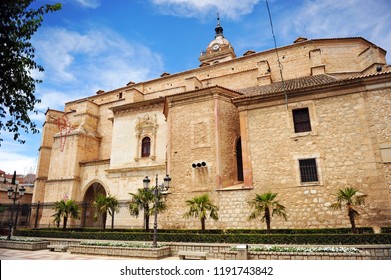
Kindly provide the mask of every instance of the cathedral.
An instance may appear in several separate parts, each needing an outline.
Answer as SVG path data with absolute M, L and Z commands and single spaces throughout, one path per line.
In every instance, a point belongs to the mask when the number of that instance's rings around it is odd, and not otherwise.
M 33 199 L 33 203 L 49 204 L 64 199 L 70 199 L 89 205 L 97 194 L 112 195 L 125 204 L 142 186 L 147 175 L 153 185 L 162 183 L 167 173 L 171 178 L 171 188 L 163 195 L 168 209 L 159 215 L 159 228 L 200 228 L 199 220 L 182 218 L 187 209 L 185 201 L 206 193 L 218 208 L 219 220 L 207 220 L 207 228 L 264 228 L 264 224 L 257 220 L 248 220 L 251 210 L 248 203 L 255 195 L 270 191 L 278 194 L 277 201 L 286 207 L 287 220 L 273 216 L 272 228 L 318 228 L 351 227 L 345 211 L 330 209 L 338 190 L 353 187 L 368 195 L 365 206 L 361 208 L 357 225 L 378 228 L 391 225 L 391 67 L 386 64 L 386 51 L 361 37 L 318 39 L 297 38 L 292 44 L 274 49 L 257 52 L 250 50 L 241 55 L 235 53 L 234 47 L 224 35 L 222 26 L 218 20 L 214 37 L 199 57 L 199 67 L 178 73 L 164 73 L 158 78 L 140 82 L 131 81 L 122 87 L 108 91 L 101 90 L 90 96 L 66 103 L 63 111 L 48 110 L 43 128 Z M 115 227 L 142 228 L 144 219 L 131 216 L 127 208 L 123 206 L 115 218 Z M 44 208 L 36 222 L 41 226 L 53 224 L 53 209 Z M 91 210 L 83 210 L 81 227 L 95 226 Z

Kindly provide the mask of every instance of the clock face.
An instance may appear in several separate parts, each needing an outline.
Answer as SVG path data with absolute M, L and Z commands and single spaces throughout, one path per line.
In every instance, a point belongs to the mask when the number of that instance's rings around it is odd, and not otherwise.
M 219 50 L 220 47 L 219 44 L 214 44 L 212 47 L 213 50 L 215 51 Z

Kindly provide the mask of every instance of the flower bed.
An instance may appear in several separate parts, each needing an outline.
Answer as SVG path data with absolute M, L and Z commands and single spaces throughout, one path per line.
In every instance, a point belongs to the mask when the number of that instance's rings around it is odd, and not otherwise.
M 147 259 L 161 259 L 166 257 L 171 256 L 171 250 L 169 246 L 159 245 L 157 248 L 153 247 L 149 244 L 134 243 L 120 242 L 105 242 L 85 241 L 87 242 L 82 242 L 78 245 L 71 245 L 69 249 L 70 253 L 83 254 L 102 255 L 122 257 L 140 258 Z
M 367 260 L 371 259 L 369 252 L 358 250 L 360 249 L 349 247 L 297 247 L 291 246 L 287 247 L 279 246 L 263 246 L 261 247 L 251 247 L 243 256 L 243 251 L 239 251 L 234 247 L 224 253 L 224 259 L 234 260 L 238 259 L 261 260 L 259 259 L 268 260 Z
M 11 240 L 7 240 L 7 238 L 5 237 L 0 237 L 0 248 L 14 249 L 23 250 L 28 250 L 32 251 L 37 250 L 41 250 L 46 249 L 49 244 L 49 241 L 45 241 L 41 239 L 35 238 L 24 238 L 12 236 Z

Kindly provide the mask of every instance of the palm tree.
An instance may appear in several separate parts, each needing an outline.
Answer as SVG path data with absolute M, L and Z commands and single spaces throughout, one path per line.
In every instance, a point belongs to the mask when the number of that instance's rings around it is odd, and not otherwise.
M 191 200 L 187 200 L 186 203 L 189 207 L 189 211 L 185 213 L 183 217 L 186 218 L 192 217 L 200 219 L 201 225 L 202 230 L 205 230 L 205 222 L 207 218 L 207 212 L 209 212 L 209 217 L 213 219 L 214 220 L 218 220 L 218 207 L 214 205 L 212 201 L 210 199 L 208 194 L 203 194 L 203 195 L 196 197 L 192 198 Z
M 154 193 L 155 189 L 154 187 L 150 188 L 142 188 L 137 190 L 139 191 L 135 194 L 130 192 L 131 198 L 128 205 L 129 209 L 131 215 L 137 217 L 139 216 L 140 211 L 144 210 L 145 231 L 149 231 L 149 220 L 150 216 L 154 214 L 154 205 L 156 198 Z M 159 192 L 158 197 L 157 213 L 162 212 L 166 209 L 166 205 L 164 201 L 160 198 L 163 196 Z
M 67 225 L 68 218 L 79 219 L 80 217 L 80 210 L 78 204 L 73 200 L 62 200 L 54 203 L 54 206 L 55 214 L 51 215 L 54 217 L 54 221 L 59 225 L 59 221 L 63 218 L 63 229 L 65 229 Z
M 61 213 L 57 212 L 51 216 L 54 217 L 54 223 L 55 223 L 57 228 L 61 227 L 60 226 L 61 219 L 60 214 Z
M 339 189 L 337 193 L 337 201 L 331 205 L 332 210 L 333 209 L 341 209 L 343 205 L 345 205 L 347 210 L 352 229 L 352 232 L 355 233 L 356 232 L 355 219 L 359 214 L 357 210 L 352 207 L 356 206 L 365 205 L 365 199 L 367 195 L 359 193 L 360 192 L 356 189 L 352 187 L 347 187 L 343 190 Z
M 261 216 L 262 214 L 261 221 L 262 222 L 266 221 L 267 233 L 270 233 L 271 225 L 271 217 L 275 215 L 282 216 L 287 221 L 287 216 L 285 212 L 285 206 L 281 205 L 278 201 L 274 201 L 274 200 L 278 194 L 276 193 L 269 192 L 261 194 L 256 194 L 255 198 L 247 203 L 255 210 L 249 216 L 249 220 L 257 218 L 260 214 Z
M 119 207 L 119 203 L 115 196 L 107 195 L 109 196 L 107 196 L 103 194 L 99 194 L 95 197 L 95 201 L 92 204 L 96 209 L 99 214 L 101 215 L 103 224 L 103 229 L 104 231 L 106 227 L 107 213 L 112 217 L 112 221 L 111 228 L 115 227 L 114 226 L 114 212 L 118 213 L 120 211 Z

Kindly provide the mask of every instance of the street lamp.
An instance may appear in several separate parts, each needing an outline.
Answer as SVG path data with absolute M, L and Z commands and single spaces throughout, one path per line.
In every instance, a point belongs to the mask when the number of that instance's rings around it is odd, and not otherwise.
M 16 205 L 16 201 L 24 196 L 25 190 L 26 189 L 22 186 L 18 191 L 18 184 L 16 184 L 16 171 L 14 171 L 14 174 L 12 180 L 11 185 L 15 185 L 15 189 L 10 186 L 9 187 L 7 191 L 7 194 L 8 198 L 13 200 L 13 204 L 11 210 L 11 218 L 9 224 L 9 229 L 8 233 L 7 240 L 10 240 L 11 238 L 13 227 L 13 218 L 14 210 Z
M 159 200 L 159 192 L 164 193 L 166 193 L 170 187 L 170 183 L 171 179 L 167 174 L 166 176 L 163 181 L 164 181 L 160 186 L 158 183 L 158 175 L 156 175 L 156 182 L 154 192 L 155 197 L 154 214 L 154 226 L 153 243 L 153 247 L 157 247 L 157 211 Z M 149 188 L 150 180 L 147 175 L 143 180 L 143 184 L 144 188 Z

